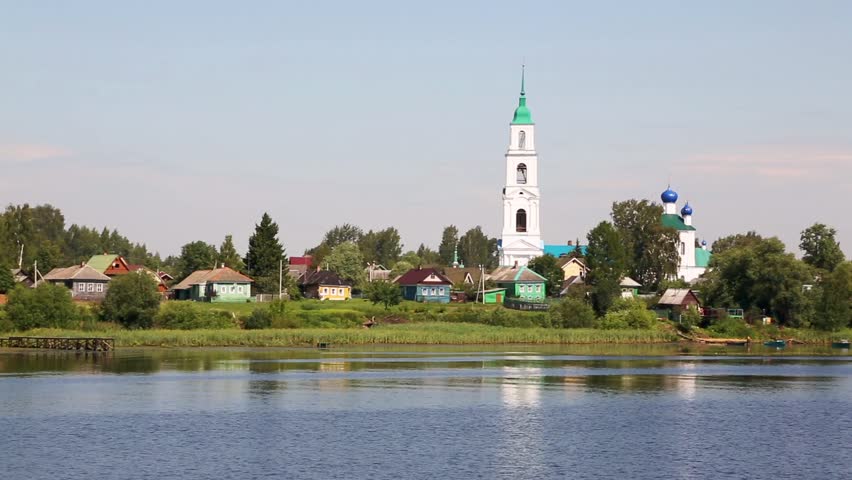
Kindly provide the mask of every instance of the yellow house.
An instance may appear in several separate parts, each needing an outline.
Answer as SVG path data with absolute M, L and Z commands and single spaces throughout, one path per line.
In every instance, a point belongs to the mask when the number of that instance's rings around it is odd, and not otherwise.
M 581 279 L 585 279 L 586 275 L 589 271 L 589 269 L 581 259 L 574 258 L 563 257 L 559 259 L 558 264 L 562 269 L 564 273 L 564 278 L 568 279 L 572 277 L 580 277 Z
M 350 282 L 342 279 L 335 272 L 327 271 L 317 271 L 313 272 L 306 272 L 301 278 L 300 286 L 303 294 L 306 298 L 313 298 L 321 300 L 341 301 L 350 300 L 352 297 L 352 287 Z

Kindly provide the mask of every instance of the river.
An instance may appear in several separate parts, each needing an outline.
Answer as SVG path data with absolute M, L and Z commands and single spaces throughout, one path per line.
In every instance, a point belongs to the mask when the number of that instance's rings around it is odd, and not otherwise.
M 848 351 L 814 347 L 779 350 L 734 347 L 701 349 L 667 346 L 533 346 L 395 347 L 308 349 L 122 349 L 110 354 L 78 354 L 50 351 L 0 351 L 0 479 L 88 478 L 113 479 L 290 478 L 323 479 L 479 478 L 722 479 L 849 478 L 852 474 L 852 358 Z

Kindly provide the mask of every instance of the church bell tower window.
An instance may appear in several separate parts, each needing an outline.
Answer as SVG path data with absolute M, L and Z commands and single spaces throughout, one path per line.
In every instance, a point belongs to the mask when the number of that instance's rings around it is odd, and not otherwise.
M 517 167 L 517 171 L 516 180 L 518 184 L 527 184 L 527 168 L 526 164 L 520 163 Z
M 516 214 L 516 232 L 527 232 L 527 215 L 525 209 L 519 209 Z
M 525 131 L 521 130 L 519 133 L 519 135 L 518 148 L 522 150 L 525 149 L 525 140 L 526 135 Z

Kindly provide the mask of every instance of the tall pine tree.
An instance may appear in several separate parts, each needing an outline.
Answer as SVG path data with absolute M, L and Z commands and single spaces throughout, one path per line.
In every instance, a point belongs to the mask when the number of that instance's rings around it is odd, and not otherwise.
M 242 271 L 245 269 L 245 265 L 242 259 L 237 252 L 232 239 L 232 235 L 226 235 L 224 240 L 219 249 L 218 258 L 219 263 L 224 265 L 237 271 Z
M 249 245 L 245 260 L 248 274 L 254 278 L 258 287 L 263 291 L 277 291 L 280 262 L 287 260 L 282 246 L 277 237 L 279 229 L 277 224 L 273 222 L 268 213 L 264 213 L 260 223 L 256 225 L 255 231 L 249 239 Z

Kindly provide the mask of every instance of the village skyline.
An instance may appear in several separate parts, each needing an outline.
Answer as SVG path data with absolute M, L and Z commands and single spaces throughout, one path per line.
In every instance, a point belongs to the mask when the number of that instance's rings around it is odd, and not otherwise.
M 64 212 L 67 223 L 112 228 L 164 255 L 178 255 L 181 245 L 198 239 L 216 244 L 229 233 L 242 253 L 255 223 L 266 210 L 281 227 L 280 237 L 290 256 L 315 246 L 330 227 L 348 222 L 366 229 L 398 228 L 406 249 L 439 245 L 442 227 L 453 224 L 464 230 L 479 224 L 490 237 L 500 237 L 500 197 L 508 130 L 519 89 L 520 63 L 527 62 L 527 95 L 538 128 L 537 145 L 541 165 L 542 237 L 552 245 L 580 238 L 609 213 L 612 202 L 641 197 L 656 201 L 669 182 L 695 209 L 695 222 L 706 241 L 750 230 L 779 238 L 796 254 L 800 231 L 817 221 L 836 227 L 841 248 L 852 244 L 852 218 L 844 211 L 852 185 L 852 99 L 843 94 L 852 77 L 852 69 L 841 60 L 852 39 L 837 10 L 850 10 L 846 4 L 762 4 L 655 8 L 538 4 L 520 12 L 515 4 L 462 5 L 432 4 L 413 15 L 378 4 L 335 6 L 332 13 L 313 7 L 261 3 L 240 7 L 185 3 L 174 7 L 162 2 L 139 10 L 95 2 L 46 10 L 27 4 L 9 6 L 0 31 L 0 59 L 15 72 L 0 79 L 5 115 L 0 118 L 0 182 L 5 204 L 52 204 Z

